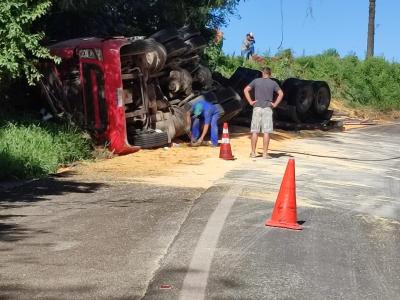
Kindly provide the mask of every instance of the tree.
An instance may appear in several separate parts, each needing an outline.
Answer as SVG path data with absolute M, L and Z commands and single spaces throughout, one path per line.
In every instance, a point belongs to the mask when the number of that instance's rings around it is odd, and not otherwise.
M 375 10 L 376 0 L 369 0 L 369 15 L 368 28 L 367 47 L 367 58 L 373 56 L 374 54 L 374 47 L 375 27 Z
M 37 58 L 51 58 L 48 50 L 40 45 L 40 42 L 45 35 L 40 32 L 33 32 L 32 27 L 33 23 L 47 12 L 51 5 L 51 0 L 31 0 L 27 1 L 21 0 L 9 0 L 0 2 L 0 84 L 4 85 L 8 80 L 24 76 L 31 85 L 41 77 L 35 65 Z
M 228 17 L 236 12 L 236 8 L 240 0 L 176 0 L 172 1 L 158 0 L 77 0 L 62 0 L 56 2 L 42 24 L 48 38 L 53 40 L 94 35 L 102 36 L 113 35 L 124 35 L 128 36 L 139 35 L 148 35 L 160 29 L 171 26 L 179 27 L 189 23 L 200 29 L 204 29 L 207 27 L 216 28 L 226 23 Z

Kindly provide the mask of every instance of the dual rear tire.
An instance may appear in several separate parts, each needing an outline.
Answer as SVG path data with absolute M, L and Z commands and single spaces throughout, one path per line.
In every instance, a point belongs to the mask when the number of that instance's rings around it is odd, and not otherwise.
M 284 81 L 282 85 L 282 89 L 285 95 L 283 102 L 289 106 L 295 107 L 297 121 L 306 121 L 309 119 L 318 118 L 326 114 L 328 110 L 331 99 L 331 94 L 330 89 L 327 83 L 323 81 L 310 81 L 293 78 L 289 78 Z

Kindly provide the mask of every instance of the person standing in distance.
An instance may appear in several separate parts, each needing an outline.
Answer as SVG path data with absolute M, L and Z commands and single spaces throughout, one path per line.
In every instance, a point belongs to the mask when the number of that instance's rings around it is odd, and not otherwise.
M 247 60 L 251 58 L 253 56 L 254 52 L 254 47 L 255 41 L 254 36 L 252 32 L 248 33 L 247 33 L 245 38 L 243 42 L 242 41 L 241 52 L 241 56 L 245 58 Z
M 263 158 L 271 158 L 268 153 L 268 148 L 270 139 L 270 135 L 273 131 L 273 108 L 276 108 L 283 99 L 283 92 L 277 83 L 271 79 L 271 69 L 265 66 L 262 70 L 262 78 L 258 78 L 252 81 L 249 85 L 244 88 L 244 94 L 246 99 L 253 108 L 253 111 L 251 125 L 251 151 L 250 158 L 256 158 L 256 147 L 259 133 L 263 132 Z M 273 103 L 274 92 L 278 94 L 276 101 Z M 255 99 L 251 99 L 250 91 L 253 90 Z

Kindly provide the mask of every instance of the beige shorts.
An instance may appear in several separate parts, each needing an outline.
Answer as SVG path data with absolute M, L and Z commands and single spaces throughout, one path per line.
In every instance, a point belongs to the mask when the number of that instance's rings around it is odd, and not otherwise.
M 269 107 L 265 108 L 258 107 L 254 107 L 252 116 L 251 127 L 251 132 L 254 133 L 272 133 L 273 131 L 273 113 L 272 108 Z

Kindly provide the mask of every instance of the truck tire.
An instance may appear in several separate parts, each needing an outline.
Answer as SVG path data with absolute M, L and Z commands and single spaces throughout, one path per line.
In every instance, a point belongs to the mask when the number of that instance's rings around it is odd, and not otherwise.
M 164 45 L 167 51 L 167 54 L 168 58 L 176 57 L 179 56 L 183 55 L 188 51 L 188 47 L 182 39 L 178 38 L 165 43 Z
M 201 60 L 199 55 L 196 55 L 190 54 L 182 57 L 173 57 L 169 60 L 167 61 L 166 66 L 172 68 L 188 65 L 194 64 L 198 64 L 200 61 Z
M 148 149 L 160 147 L 164 146 L 168 144 L 168 134 L 165 132 L 148 131 L 133 136 L 133 145 L 135 146 L 139 146 L 144 149 Z
M 207 44 L 206 40 L 201 36 L 195 36 L 185 41 L 184 43 L 188 46 L 190 54 L 191 53 L 196 52 L 200 52 L 206 48 Z
M 291 104 L 297 107 L 296 108 L 297 112 L 301 115 L 305 115 L 309 110 L 313 102 L 314 97 L 314 93 L 313 89 L 311 85 L 307 83 L 300 83 L 295 90 L 295 92 L 290 100 L 290 104 Z
M 199 65 L 199 68 L 192 74 L 193 78 L 193 82 L 194 82 L 196 86 L 195 88 L 200 90 L 202 89 L 206 89 L 210 88 L 213 82 L 212 75 L 211 71 L 206 67 L 202 65 Z
M 319 115 L 323 115 L 328 109 L 331 101 L 331 92 L 329 86 L 326 82 L 322 81 L 314 81 L 312 84 L 313 89 L 314 93 L 314 99 L 313 103 L 312 108 L 315 113 Z
M 289 95 L 290 92 L 291 94 L 292 89 L 296 86 L 302 82 L 302 80 L 297 78 L 288 78 L 282 83 L 282 87 L 283 91 L 285 94 L 285 96 Z
M 220 104 L 222 107 L 224 112 L 222 116 L 219 120 L 220 125 L 221 124 L 229 121 L 238 114 L 239 114 L 242 109 L 242 106 L 241 101 L 236 100 L 238 99 L 231 98 L 231 99 L 224 102 Z
M 306 81 L 295 78 L 290 78 L 285 80 L 282 85 L 282 89 L 284 93 L 284 100 L 288 105 L 295 106 L 299 119 L 305 118 L 310 108 L 313 103 L 314 93 L 312 85 Z
M 219 84 L 223 86 L 228 86 L 229 84 L 229 79 L 224 76 L 220 73 L 218 72 L 214 72 L 212 75 L 214 81 L 215 81 Z
M 146 52 L 157 51 L 157 45 L 159 45 L 160 44 L 153 39 L 144 39 L 142 40 L 136 40 L 132 42 L 129 44 L 122 46 L 120 50 L 120 55 L 121 57 L 125 56 L 138 55 L 146 53 Z
M 178 29 L 181 38 L 186 41 L 187 40 L 192 38 L 193 37 L 201 35 L 199 31 L 195 29 L 190 27 L 191 26 L 185 26 L 179 29 Z
M 160 71 L 164 68 L 167 58 L 167 52 L 165 48 L 162 44 L 157 43 L 155 51 L 147 52 L 145 53 L 146 57 L 146 61 L 148 62 L 149 66 L 149 72 L 152 73 L 156 73 Z
M 261 71 L 251 69 L 242 67 L 238 67 L 240 68 L 237 68 L 234 74 L 232 75 L 228 81 L 230 86 L 232 86 L 237 92 L 241 94 L 243 93 L 243 89 L 252 81 L 257 78 L 260 78 L 262 75 Z
M 226 87 L 223 87 L 216 89 L 214 92 L 218 100 L 218 103 L 221 104 L 229 101 L 233 99 L 234 99 L 237 101 L 241 101 L 241 97 L 240 96 L 233 88 L 229 87 L 225 88 Z
M 209 91 L 202 94 L 202 95 L 206 101 L 214 104 L 218 104 L 219 100 L 218 102 L 218 97 L 216 95 L 213 91 Z
M 149 38 L 144 40 L 136 40 L 130 44 L 126 45 L 121 48 L 120 53 L 121 57 L 128 56 L 141 55 L 145 55 L 147 64 L 148 64 L 148 68 L 150 73 L 155 73 L 160 71 L 164 67 L 167 57 L 167 51 L 164 46 L 153 39 Z
M 184 67 L 193 75 L 200 67 L 200 64 L 189 64 Z
M 150 38 L 152 38 L 156 40 L 158 42 L 163 44 L 168 42 L 172 40 L 180 37 L 180 35 L 179 31 L 175 28 L 167 28 L 157 32 L 150 36 Z
M 188 54 L 190 55 L 186 55 L 181 58 L 182 63 L 181 63 L 182 65 L 193 64 L 199 64 L 201 60 L 200 56 L 196 54 Z

